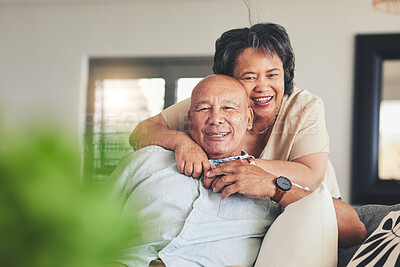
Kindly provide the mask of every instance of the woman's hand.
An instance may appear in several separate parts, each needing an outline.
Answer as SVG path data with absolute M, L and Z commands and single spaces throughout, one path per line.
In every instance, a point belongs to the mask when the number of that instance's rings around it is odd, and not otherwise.
M 210 164 L 207 156 L 203 149 L 196 143 L 192 140 L 190 136 L 185 133 L 168 128 L 167 124 L 162 115 L 158 113 L 158 115 L 140 122 L 130 136 L 130 143 L 135 150 L 151 145 L 157 145 L 167 149 L 175 151 L 175 156 L 179 172 L 189 176 L 196 178 L 200 177 L 203 171 L 206 173 L 210 168 Z
M 203 172 L 206 173 L 210 170 L 210 163 L 206 154 L 202 148 L 195 142 L 191 141 L 192 142 L 182 142 L 177 144 L 175 150 L 175 156 L 177 164 L 178 170 L 179 172 L 184 174 L 188 176 L 191 176 L 195 178 L 199 178 Z
M 224 199 L 235 193 L 240 193 L 255 198 L 261 198 L 274 195 L 275 189 L 274 180 L 276 177 L 257 166 L 251 165 L 246 160 L 236 160 L 234 161 L 226 162 L 219 164 L 208 172 L 204 178 L 204 188 L 212 188 L 214 192 L 221 192 L 221 199 Z

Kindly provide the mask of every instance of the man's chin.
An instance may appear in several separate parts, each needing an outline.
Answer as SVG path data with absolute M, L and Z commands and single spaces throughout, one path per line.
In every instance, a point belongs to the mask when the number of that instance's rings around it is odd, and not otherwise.
M 233 154 L 237 151 L 231 151 L 230 147 L 226 146 L 214 146 L 212 147 L 207 147 L 206 151 L 209 158 L 212 159 L 226 158 L 227 157 L 234 156 Z

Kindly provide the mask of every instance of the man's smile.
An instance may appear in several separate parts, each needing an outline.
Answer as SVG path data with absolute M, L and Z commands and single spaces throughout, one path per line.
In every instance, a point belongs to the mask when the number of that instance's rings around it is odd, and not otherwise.
M 216 132 L 210 133 L 212 132 L 206 132 L 205 134 L 210 137 L 223 137 L 227 136 L 230 132 Z

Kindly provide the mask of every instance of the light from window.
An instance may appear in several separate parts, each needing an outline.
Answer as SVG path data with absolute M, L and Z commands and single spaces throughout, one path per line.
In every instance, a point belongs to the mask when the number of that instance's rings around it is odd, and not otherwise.
M 164 106 L 165 84 L 165 80 L 160 78 L 153 78 L 149 79 L 108 79 L 96 81 L 95 94 L 95 110 L 93 126 L 93 137 L 94 169 L 96 170 L 95 179 L 100 181 L 105 179 L 117 164 L 122 156 L 133 149 L 129 146 L 129 136 L 132 131 L 139 122 L 160 112 Z
M 177 80 L 177 86 L 176 84 L 177 90 L 177 102 L 179 102 L 188 98 L 192 96 L 191 95 L 193 89 L 197 84 L 199 81 L 203 79 L 204 78 L 181 78 Z
M 380 106 L 380 124 L 379 151 L 379 177 L 382 179 L 400 179 L 400 124 L 394 122 L 398 121 L 398 114 L 400 114 L 400 100 L 382 100 Z
M 95 123 L 95 127 L 94 132 L 112 133 L 131 132 L 140 121 L 157 114 L 162 110 L 164 104 L 165 86 L 165 81 L 161 78 L 152 78 L 150 79 L 108 79 L 96 82 L 95 99 L 95 118 L 97 118 L 99 123 Z

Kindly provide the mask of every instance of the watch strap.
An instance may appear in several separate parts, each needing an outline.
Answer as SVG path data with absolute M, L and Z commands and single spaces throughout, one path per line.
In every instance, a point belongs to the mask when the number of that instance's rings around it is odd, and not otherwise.
M 274 195 L 271 199 L 273 202 L 278 203 L 279 203 L 285 193 L 285 191 L 281 189 L 278 186 L 277 189 Z

